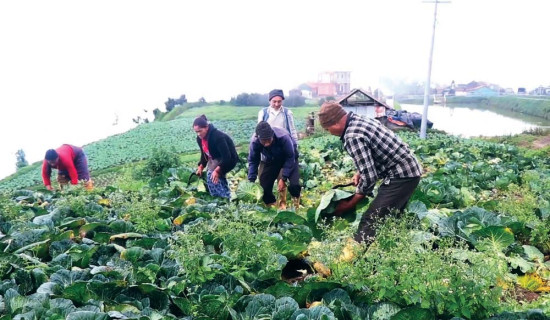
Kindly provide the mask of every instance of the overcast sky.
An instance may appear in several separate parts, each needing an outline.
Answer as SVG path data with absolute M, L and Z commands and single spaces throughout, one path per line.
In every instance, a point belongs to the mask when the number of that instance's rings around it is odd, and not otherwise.
M 132 118 L 154 108 L 164 109 L 164 100 L 186 94 L 191 101 L 203 97 L 208 101 L 230 98 L 242 92 L 266 93 L 273 88 L 282 88 L 286 92 L 301 83 L 316 80 L 319 72 L 333 70 L 351 71 L 351 87 L 377 87 L 382 77 L 422 81 L 426 79 L 433 20 L 434 4 L 413 0 L 295 0 L 265 1 L 259 0 L 171 1 L 109 0 L 81 1 L 8 0 L 0 2 L 0 178 L 15 171 L 15 151 L 22 147 L 31 163 L 40 160 L 46 150 L 67 143 L 82 145 L 128 129 Z M 520 86 L 532 89 L 539 85 L 550 85 L 550 68 L 548 40 L 550 0 L 454 0 L 450 3 L 439 5 L 431 83 L 486 81 L 514 88 Z

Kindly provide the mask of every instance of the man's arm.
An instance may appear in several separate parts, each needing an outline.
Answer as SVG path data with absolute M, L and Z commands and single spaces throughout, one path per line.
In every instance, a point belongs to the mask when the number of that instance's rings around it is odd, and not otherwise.
M 74 160 L 70 156 L 60 153 L 59 154 L 59 160 L 66 169 L 68 173 L 71 180 L 71 184 L 75 185 L 78 184 L 78 174 L 76 168 L 74 164 Z
M 283 165 L 283 169 L 282 178 L 286 181 L 289 177 L 294 165 L 296 160 L 295 158 L 294 145 L 292 139 L 293 138 L 289 136 L 285 136 L 281 138 L 281 140 L 283 144 L 283 154 L 285 158 L 285 161 Z
M 374 187 L 378 178 L 375 167 L 369 144 L 363 137 L 354 137 L 346 141 L 345 148 L 348 153 L 353 160 L 359 174 L 360 180 L 355 193 L 366 195 L 370 193 Z
M 51 168 L 47 161 L 45 160 L 43 161 L 42 172 L 42 176 L 44 185 L 49 189 L 51 188 L 51 182 L 50 178 L 51 174 Z
M 257 122 L 258 123 L 262 121 L 263 121 L 264 113 L 264 109 L 260 109 L 258 113 L 258 117 Z
M 365 195 L 357 193 L 355 195 L 348 200 L 348 199 L 343 200 L 339 201 L 335 209 L 334 214 L 338 216 L 342 215 L 345 212 L 354 209 L 357 204 L 364 198 L 365 198 Z
M 256 140 L 258 139 L 254 139 L 250 144 L 249 148 L 248 165 L 248 180 L 252 182 L 256 180 L 258 172 L 258 167 L 260 160 L 261 144 Z
M 297 142 L 298 141 L 298 137 L 293 114 L 291 110 L 287 109 L 288 114 L 288 118 L 290 129 L 289 127 L 290 133 L 291 135 L 294 140 L 295 141 Z

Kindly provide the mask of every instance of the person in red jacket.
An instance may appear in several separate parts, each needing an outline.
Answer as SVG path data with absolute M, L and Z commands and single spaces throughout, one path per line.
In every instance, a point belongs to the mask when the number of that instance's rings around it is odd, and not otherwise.
M 57 179 L 61 186 L 68 183 L 69 181 L 74 185 L 76 185 L 80 179 L 86 181 L 86 189 L 92 189 L 92 182 L 90 179 L 86 156 L 82 148 L 66 144 L 64 144 L 56 149 L 49 149 L 46 153 L 42 168 L 42 176 L 44 184 L 48 190 L 52 190 L 50 175 L 51 177 L 52 168 L 58 169 L 58 175 Z

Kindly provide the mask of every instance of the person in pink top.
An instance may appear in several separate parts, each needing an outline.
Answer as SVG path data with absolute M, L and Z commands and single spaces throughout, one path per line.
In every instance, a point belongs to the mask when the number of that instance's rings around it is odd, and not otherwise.
M 61 187 L 69 182 L 74 185 L 78 184 L 79 179 L 80 180 L 86 181 L 86 189 L 92 189 L 92 182 L 90 179 L 86 156 L 82 148 L 67 144 L 64 144 L 56 149 L 49 149 L 46 153 L 42 168 L 42 176 L 44 184 L 48 190 L 53 190 L 50 178 L 52 169 L 58 169 L 57 179 Z

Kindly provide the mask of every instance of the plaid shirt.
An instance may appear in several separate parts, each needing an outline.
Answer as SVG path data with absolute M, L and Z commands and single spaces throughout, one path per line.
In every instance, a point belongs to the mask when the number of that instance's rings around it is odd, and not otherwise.
M 379 178 L 385 179 L 387 181 L 393 178 L 410 178 L 422 176 L 422 168 L 407 144 L 402 141 L 394 132 L 387 128 L 375 119 L 365 118 L 350 112 L 348 118 L 344 132 L 340 139 L 344 142 L 344 147 L 353 160 L 358 170 L 361 179 L 356 192 L 365 195 L 371 192 Z

